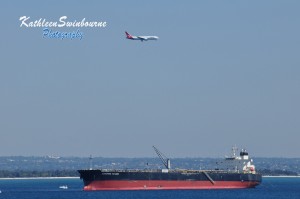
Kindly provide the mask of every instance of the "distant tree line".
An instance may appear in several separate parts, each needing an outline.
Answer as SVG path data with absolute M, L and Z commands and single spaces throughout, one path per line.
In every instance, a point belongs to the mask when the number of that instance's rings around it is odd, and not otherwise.
M 258 170 L 257 172 L 262 174 L 264 176 L 298 176 L 298 173 L 296 172 L 285 170 L 275 169 L 277 170 L 263 169 L 262 170 Z
M 79 173 L 75 170 L 58 170 L 40 171 L 32 171 L 22 170 L 12 171 L 4 170 L 0 170 L 0 178 L 17 178 L 36 177 L 79 177 Z

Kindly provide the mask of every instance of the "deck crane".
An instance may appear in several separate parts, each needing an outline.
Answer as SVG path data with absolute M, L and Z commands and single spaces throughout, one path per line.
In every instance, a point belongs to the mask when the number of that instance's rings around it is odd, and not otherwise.
M 168 158 L 154 146 L 153 147 L 158 156 L 159 157 L 166 168 L 166 169 L 170 170 L 168 169 L 171 169 L 171 166 L 170 159 Z

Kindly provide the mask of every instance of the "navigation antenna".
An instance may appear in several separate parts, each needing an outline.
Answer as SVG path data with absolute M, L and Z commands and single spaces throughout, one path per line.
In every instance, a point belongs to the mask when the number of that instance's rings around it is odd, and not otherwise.
M 168 158 L 154 146 L 153 147 L 158 156 L 161 160 L 164 165 L 167 169 L 171 169 L 171 166 L 170 159 Z

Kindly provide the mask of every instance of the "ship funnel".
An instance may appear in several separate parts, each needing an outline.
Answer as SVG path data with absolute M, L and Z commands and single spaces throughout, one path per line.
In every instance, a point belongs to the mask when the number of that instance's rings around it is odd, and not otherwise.
M 171 163 L 170 159 L 167 159 L 167 169 L 171 169 Z

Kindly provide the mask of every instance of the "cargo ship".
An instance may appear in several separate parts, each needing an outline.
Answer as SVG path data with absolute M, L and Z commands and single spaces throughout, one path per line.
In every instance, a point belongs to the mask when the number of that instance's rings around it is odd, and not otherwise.
M 256 173 L 252 158 L 250 159 L 247 151 L 243 149 L 240 152 L 239 157 L 236 153 L 238 148 L 233 147 L 231 156 L 226 158 L 222 161 L 216 163 L 218 167 L 212 170 L 199 170 L 177 169 L 171 169 L 170 159 L 166 158 L 157 148 L 153 146 L 154 149 L 161 160 L 165 167 L 164 169 L 128 170 L 118 169 L 96 169 L 78 170 L 80 177 L 84 182 L 84 186 L 83 190 L 87 191 L 114 190 L 181 190 L 188 189 L 192 190 L 199 189 L 228 189 L 249 188 L 253 188 L 261 183 L 262 179 L 261 174 Z

